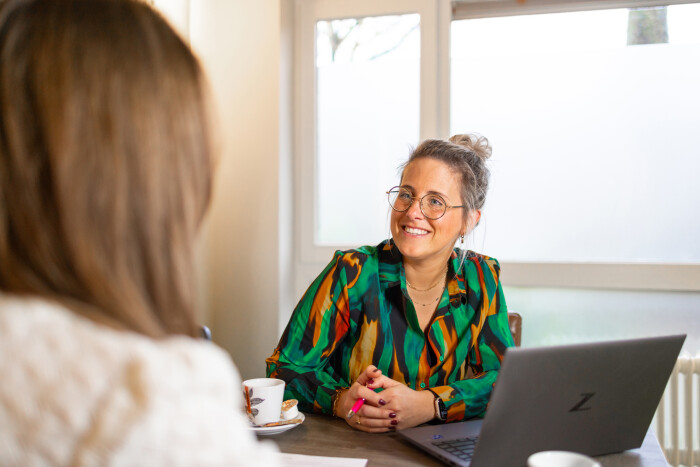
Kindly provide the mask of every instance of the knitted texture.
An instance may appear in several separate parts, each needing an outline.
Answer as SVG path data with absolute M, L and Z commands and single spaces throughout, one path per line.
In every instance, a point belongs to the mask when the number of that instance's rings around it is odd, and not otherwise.
M 258 442 L 247 426 L 247 421 L 241 411 L 242 396 L 239 376 L 227 353 L 213 344 L 184 337 L 173 337 L 158 341 L 134 333 L 116 330 L 97 324 L 58 305 L 41 300 L 21 299 L 0 294 L 0 465 L 62 466 L 143 465 L 153 466 L 276 465 L 277 459 L 274 444 Z

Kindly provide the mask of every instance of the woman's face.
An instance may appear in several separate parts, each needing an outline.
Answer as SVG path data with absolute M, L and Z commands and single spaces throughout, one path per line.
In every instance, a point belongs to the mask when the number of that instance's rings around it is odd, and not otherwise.
M 458 175 L 451 171 L 448 165 L 441 161 L 429 158 L 421 158 L 412 162 L 404 169 L 401 186 L 411 192 L 415 199 L 407 211 L 403 212 L 392 210 L 391 221 L 391 230 L 394 241 L 405 260 L 417 261 L 436 260 L 445 261 L 450 254 L 456 240 L 465 230 L 465 218 L 462 208 L 447 209 L 444 215 L 438 219 L 429 219 L 421 212 L 419 199 L 428 193 L 437 194 L 443 198 L 448 206 L 462 205 L 460 194 L 461 182 Z

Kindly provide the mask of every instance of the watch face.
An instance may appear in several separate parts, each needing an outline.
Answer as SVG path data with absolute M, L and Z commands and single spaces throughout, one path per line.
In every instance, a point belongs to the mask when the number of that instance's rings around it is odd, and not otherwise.
M 439 416 L 441 420 L 446 420 L 447 416 L 447 410 L 444 403 L 442 399 L 438 399 Z

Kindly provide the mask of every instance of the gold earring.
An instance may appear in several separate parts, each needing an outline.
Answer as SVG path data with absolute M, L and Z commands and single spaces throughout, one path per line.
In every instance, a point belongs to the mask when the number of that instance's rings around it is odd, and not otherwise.
M 461 234 L 461 237 L 460 241 L 462 245 L 464 242 L 464 234 Z

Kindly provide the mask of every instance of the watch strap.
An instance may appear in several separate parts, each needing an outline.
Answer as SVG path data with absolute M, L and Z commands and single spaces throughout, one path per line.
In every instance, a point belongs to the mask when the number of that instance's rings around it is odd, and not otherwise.
M 435 412 L 438 419 L 442 422 L 446 421 L 447 417 L 447 410 L 445 404 L 441 398 L 436 392 L 429 388 L 426 388 L 435 396 Z

